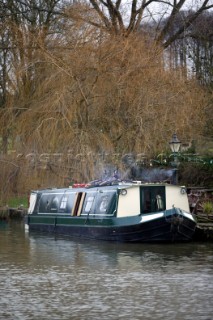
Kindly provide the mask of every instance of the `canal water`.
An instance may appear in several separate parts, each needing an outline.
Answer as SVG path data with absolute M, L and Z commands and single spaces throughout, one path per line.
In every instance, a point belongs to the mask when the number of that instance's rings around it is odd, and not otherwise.
M 0 223 L 0 319 L 21 320 L 87 320 L 105 320 L 170 319 L 199 319 L 208 320 L 213 319 L 213 243 L 196 243 L 167 245 L 157 244 L 128 244 L 88 241 L 73 239 L 66 237 L 27 232 L 23 223 L 14 222 L 7 224 Z

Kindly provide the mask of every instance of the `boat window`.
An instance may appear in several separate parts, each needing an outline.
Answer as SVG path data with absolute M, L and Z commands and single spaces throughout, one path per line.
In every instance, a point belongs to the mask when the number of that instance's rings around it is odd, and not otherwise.
M 68 214 L 72 211 L 75 197 L 75 192 L 68 194 L 63 193 L 53 194 L 43 193 L 39 201 L 39 208 L 38 212 L 41 213 L 51 213 L 64 214 Z
M 58 211 L 59 207 L 60 199 L 61 199 L 61 195 L 49 194 L 42 194 L 41 198 L 39 202 L 39 213 L 54 213 Z
M 166 207 L 165 196 L 165 187 L 163 186 L 152 186 L 148 187 L 141 187 L 141 202 L 142 212 L 146 213 L 162 211 L 163 209 L 164 211 Z
M 82 211 L 82 215 L 88 215 L 86 214 L 90 213 L 94 212 L 94 207 L 96 200 L 97 192 L 88 192 L 85 197 L 84 205 L 83 206 Z
M 75 194 L 75 192 L 67 194 L 63 194 L 60 205 L 59 209 L 59 213 L 68 214 L 70 214 L 70 211 L 71 213 L 74 205 L 75 197 L 76 192 Z
M 50 205 L 50 209 L 51 213 L 52 211 L 57 212 L 58 211 L 59 203 L 59 198 L 60 197 L 56 196 L 52 199 L 52 201 Z
M 87 193 L 81 215 L 89 215 L 87 214 L 96 215 L 113 215 L 114 213 L 116 202 L 116 192 L 101 192 L 95 191 L 97 192 L 93 192 Z
M 68 198 L 67 196 L 63 196 L 61 201 L 60 208 L 61 209 L 66 209 Z
M 89 196 L 86 201 L 84 211 L 87 213 L 90 211 L 95 197 L 93 196 Z
M 116 196 L 114 192 L 107 192 L 105 193 L 100 193 L 98 194 L 96 204 L 94 209 L 94 213 L 97 214 L 105 214 L 109 215 L 114 213 L 113 212 L 115 207 L 116 200 Z
M 105 213 L 106 213 L 109 202 L 109 196 L 105 195 L 107 196 L 103 196 L 101 199 L 99 208 L 100 212 Z

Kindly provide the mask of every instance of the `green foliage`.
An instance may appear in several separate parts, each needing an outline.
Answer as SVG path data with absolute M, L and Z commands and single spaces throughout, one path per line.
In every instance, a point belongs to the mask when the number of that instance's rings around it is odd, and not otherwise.
M 203 208 L 203 212 L 207 214 L 208 215 L 212 213 L 213 213 L 213 205 L 212 201 L 205 201 L 207 202 L 203 202 L 202 206 Z
M 178 183 L 189 186 L 209 188 L 213 188 L 213 159 L 212 155 L 202 155 L 202 156 L 192 153 L 193 154 L 187 153 L 188 154 L 179 153 L 177 156 L 176 166 L 178 166 Z M 158 155 L 153 159 L 151 161 L 154 166 L 158 166 L 168 168 L 172 168 L 175 164 L 173 155 L 166 152 Z
M 24 206 L 22 207 L 27 208 L 28 206 L 28 198 L 26 197 L 12 197 L 14 198 L 9 198 L 7 202 L 7 205 L 12 208 L 17 208 L 21 206 Z

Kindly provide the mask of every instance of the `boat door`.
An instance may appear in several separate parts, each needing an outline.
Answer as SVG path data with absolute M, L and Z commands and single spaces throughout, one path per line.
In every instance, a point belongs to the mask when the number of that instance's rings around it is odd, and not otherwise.
M 83 205 L 83 204 L 85 197 L 86 193 L 84 192 L 77 192 L 75 196 L 74 205 L 72 209 L 71 215 L 74 216 L 80 216 Z
M 141 206 L 141 212 L 144 213 L 158 212 L 166 209 L 165 189 L 165 186 L 141 186 L 140 190 Z

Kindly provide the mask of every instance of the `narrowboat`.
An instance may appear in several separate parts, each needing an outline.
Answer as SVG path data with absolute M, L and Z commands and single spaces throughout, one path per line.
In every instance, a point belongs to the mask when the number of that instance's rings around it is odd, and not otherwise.
M 50 232 L 84 238 L 101 240 L 127 242 L 183 242 L 192 240 L 193 235 L 196 227 L 196 220 L 192 213 L 190 213 L 188 199 L 185 187 L 163 183 L 155 183 L 129 182 L 121 181 L 116 183 L 93 185 L 77 185 L 77 187 L 48 189 L 35 191 L 32 191 L 29 198 L 29 207 L 26 222 L 29 227 L 29 231 L 39 231 Z

